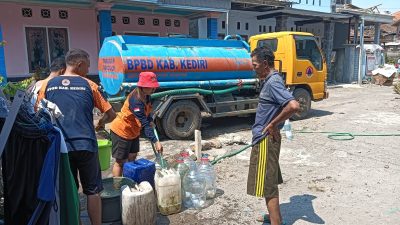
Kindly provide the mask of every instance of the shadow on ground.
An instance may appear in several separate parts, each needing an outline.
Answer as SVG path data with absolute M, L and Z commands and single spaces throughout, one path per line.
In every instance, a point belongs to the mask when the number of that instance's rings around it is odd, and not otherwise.
M 280 207 L 284 222 L 288 225 L 294 224 L 298 220 L 302 220 L 314 224 L 325 224 L 325 221 L 321 217 L 316 214 L 314 210 L 312 201 L 318 197 L 306 194 L 304 195 L 298 195 L 290 197 L 290 202 L 286 203 L 280 204 Z M 267 222 L 263 224 L 268 224 Z
M 160 214 L 158 212 L 156 222 L 157 225 L 169 225 L 170 223 L 170 221 L 168 217 Z
M 309 118 L 318 117 L 322 117 L 326 116 L 331 115 L 334 113 L 329 111 L 316 109 L 311 109 L 308 116 L 306 117 Z

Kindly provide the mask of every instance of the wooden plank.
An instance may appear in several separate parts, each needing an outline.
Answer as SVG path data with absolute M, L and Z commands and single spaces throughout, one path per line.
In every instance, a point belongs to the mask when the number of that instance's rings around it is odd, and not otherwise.
M 202 144 L 201 143 L 201 131 L 199 130 L 195 130 L 195 154 L 197 158 L 197 161 L 200 161 L 201 157 Z

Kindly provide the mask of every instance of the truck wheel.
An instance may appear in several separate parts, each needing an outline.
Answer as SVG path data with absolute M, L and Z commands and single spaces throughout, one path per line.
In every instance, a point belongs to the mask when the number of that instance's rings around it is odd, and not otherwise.
M 172 104 L 162 119 L 162 126 L 164 129 L 166 136 L 172 139 L 189 139 L 193 137 L 195 130 L 200 128 L 201 124 L 201 113 L 199 108 L 194 102 L 186 100 L 178 101 Z
M 306 117 L 308 114 L 311 107 L 311 98 L 310 93 L 306 90 L 302 88 L 296 88 L 293 93 L 294 98 L 299 102 L 300 106 L 300 108 L 298 112 L 292 115 L 291 119 L 296 120 L 300 120 L 306 118 Z

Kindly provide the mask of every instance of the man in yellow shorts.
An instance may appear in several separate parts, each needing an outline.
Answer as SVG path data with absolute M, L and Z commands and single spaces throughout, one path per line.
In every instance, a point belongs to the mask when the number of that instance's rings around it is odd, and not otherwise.
M 267 207 L 269 214 L 262 215 L 262 217 L 257 221 L 270 223 L 273 225 L 279 225 L 283 224 L 279 206 L 279 192 L 278 185 L 283 182 L 279 164 L 279 157 L 281 140 L 280 129 L 284 126 L 284 121 L 293 115 L 299 108 L 299 104 L 285 86 L 282 78 L 277 71 L 274 70 L 274 61 L 275 59 L 273 51 L 264 46 L 255 49 L 251 54 L 253 67 L 257 75 L 261 82 L 261 89 L 259 97 L 259 102 L 256 113 L 255 123 L 252 128 L 253 139 L 252 140 L 253 148 L 251 153 L 247 189 L 247 194 L 265 198 Z

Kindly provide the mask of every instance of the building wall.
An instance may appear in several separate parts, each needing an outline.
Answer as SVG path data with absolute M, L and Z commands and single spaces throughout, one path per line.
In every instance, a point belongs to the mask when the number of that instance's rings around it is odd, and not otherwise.
M 335 27 L 333 45 L 333 49 L 344 48 L 344 45 L 347 44 L 348 35 L 349 31 L 349 27 L 348 24 L 342 23 L 335 23 Z
M 319 3 L 320 1 L 304 0 L 300 0 L 302 1 L 294 1 L 300 4 L 293 4 L 293 8 L 300 9 L 316 11 L 325 12 L 331 12 L 331 6 L 330 8 L 331 0 L 321 0 L 321 3 L 320 5 Z
M 85 50 L 91 55 L 91 61 L 90 74 L 97 74 L 98 36 L 98 34 L 95 10 L 91 9 L 69 8 L 55 6 L 37 5 L 27 5 L 11 3 L 0 3 L 0 23 L 2 27 L 3 35 L 3 39 L 7 41 L 6 47 L 4 47 L 5 55 L 5 60 L 7 71 L 7 77 L 13 77 L 26 76 L 29 74 L 29 70 L 25 32 L 25 27 L 35 26 L 40 27 L 60 27 L 67 28 L 69 36 L 69 48 L 80 48 Z M 68 19 L 60 19 L 58 16 L 58 9 L 68 10 Z M 22 17 L 22 8 L 32 8 L 32 17 Z M 50 9 L 51 14 L 51 18 L 41 18 L 41 9 Z
M 398 25 L 397 23 L 396 36 L 396 41 L 399 40 L 400 40 L 400 22 Z
M 255 12 L 241 11 L 235 10 L 231 10 L 229 13 L 229 19 L 227 25 L 227 18 L 226 14 L 222 14 L 218 19 L 218 33 L 220 37 L 225 36 L 227 31 L 226 28 L 228 28 L 228 34 L 232 35 L 237 33 L 243 37 L 249 37 L 257 34 L 264 33 L 263 31 L 264 25 L 268 33 L 270 25 L 273 33 L 275 30 L 275 20 L 274 18 L 262 20 L 257 20 L 257 16 L 263 13 Z M 259 32 L 259 28 L 261 25 L 261 32 Z M 223 23 L 225 23 L 225 28 L 223 28 Z M 248 24 L 248 29 L 246 29 L 246 24 Z
M 266 13 L 231 10 L 229 13 L 229 23 L 227 26 L 226 21 L 227 19 L 226 14 L 222 14 L 218 19 L 218 32 L 221 37 L 226 34 L 226 29 L 228 25 L 228 34 L 238 34 L 243 36 L 248 37 L 262 33 L 275 32 L 276 30 L 276 19 L 272 18 L 261 20 L 257 20 L 257 16 Z M 318 40 L 322 38 L 324 31 L 324 27 L 323 23 L 316 23 L 314 24 L 307 24 L 298 28 L 299 32 L 301 28 L 301 31 L 314 33 Z M 289 17 L 287 21 L 287 31 L 296 31 L 295 21 L 304 20 L 304 19 Z M 240 29 L 238 29 L 238 23 L 240 23 Z M 246 29 L 246 23 L 248 23 L 248 29 Z M 225 23 L 225 28 L 223 28 L 223 23 Z
M 178 5 L 186 7 L 202 7 L 213 8 L 226 9 L 230 9 L 231 5 L 231 0 L 217 0 L 209 1 L 191 0 L 159 0 L 159 2 L 161 2 L 164 4 Z
M 157 34 L 160 36 L 167 36 L 170 34 L 189 34 L 189 21 L 187 18 L 176 16 L 170 16 L 154 14 L 148 14 L 119 11 L 113 11 L 111 16 L 115 16 L 116 21 L 112 25 L 113 32 L 119 35 L 125 34 L 125 32 L 140 33 Z M 139 18 L 145 18 L 145 24 L 140 26 L 139 22 Z M 165 22 L 167 19 L 171 20 L 171 26 L 166 26 Z M 129 24 L 124 24 L 123 22 L 124 18 L 127 23 L 126 18 L 129 18 Z M 157 24 L 154 20 L 158 19 L 159 25 L 154 25 L 153 21 Z M 174 24 L 177 20 L 179 24 Z
M 314 34 L 317 40 L 321 47 L 321 45 L 324 35 L 324 23 L 322 22 L 319 23 L 307 24 L 303 26 L 299 27 L 298 26 L 298 31 L 300 31 L 300 27 L 302 32 L 308 32 Z

